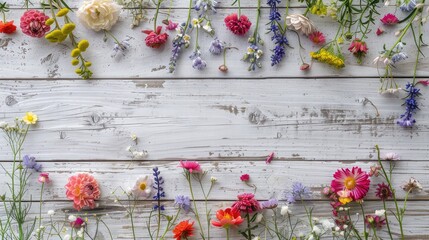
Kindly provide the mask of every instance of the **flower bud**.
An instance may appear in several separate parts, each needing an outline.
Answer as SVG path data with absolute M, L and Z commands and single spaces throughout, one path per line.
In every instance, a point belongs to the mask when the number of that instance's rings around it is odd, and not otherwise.
M 62 27 L 61 32 L 65 35 L 67 35 L 71 33 L 75 28 L 76 27 L 74 23 L 67 23 Z
M 218 67 L 220 68 L 218 69 L 222 72 L 226 72 L 225 73 L 228 71 L 228 67 L 226 65 L 222 65 Z
M 88 40 L 82 39 L 84 40 L 81 40 L 78 44 L 78 48 L 81 52 L 85 52 L 88 47 L 89 47 L 89 43 Z
M 300 66 L 300 70 L 305 71 L 310 69 L 310 65 L 306 63 L 304 63 Z
M 71 62 L 72 65 L 75 66 L 79 64 L 79 60 L 77 58 L 73 58 Z
M 58 17 L 62 17 L 66 15 L 67 15 L 67 14 L 69 11 L 69 9 L 65 8 L 63 8 L 57 12 L 56 16 Z
M 81 52 L 80 49 L 76 48 L 71 51 L 71 56 L 75 58 L 78 57 Z
M 46 20 L 45 23 L 45 24 L 49 26 L 53 24 L 54 23 L 54 19 L 50 18 Z

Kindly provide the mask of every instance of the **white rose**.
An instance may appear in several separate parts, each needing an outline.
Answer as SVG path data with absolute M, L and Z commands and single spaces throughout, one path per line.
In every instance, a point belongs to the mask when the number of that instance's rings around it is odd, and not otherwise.
M 89 1 L 84 1 L 83 5 L 79 8 L 77 12 L 76 11 L 77 16 L 85 26 L 92 29 L 96 31 L 105 30 L 110 30 L 112 27 L 118 20 L 121 8 L 122 7 L 112 0 L 91 0 Z
M 298 32 L 301 32 L 307 36 L 316 30 L 316 29 L 311 21 L 306 17 L 300 14 L 291 14 L 286 17 L 286 25 L 292 28 Z

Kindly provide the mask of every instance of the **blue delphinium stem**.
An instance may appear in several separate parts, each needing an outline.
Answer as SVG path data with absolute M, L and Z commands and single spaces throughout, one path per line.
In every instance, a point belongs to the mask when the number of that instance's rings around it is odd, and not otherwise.
M 288 44 L 288 41 L 285 35 L 286 33 L 286 25 L 283 26 L 281 23 L 281 15 L 278 11 L 278 6 L 281 2 L 281 0 L 268 0 L 267 3 L 270 7 L 269 22 L 269 27 L 268 32 L 273 34 L 272 38 L 271 38 L 275 45 L 274 49 L 272 49 L 271 64 L 272 66 L 276 65 L 282 61 L 285 56 L 285 49 Z
M 406 90 L 404 91 L 408 92 L 408 94 L 403 105 L 405 105 L 406 109 L 405 113 L 400 116 L 401 119 L 397 121 L 397 125 L 398 124 L 403 127 L 411 127 L 415 124 L 416 120 L 414 119 L 413 114 L 419 109 L 418 107 L 418 103 L 416 99 L 418 97 L 421 95 L 420 90 L 415 85 L 411 83 L 407 83 L 406 86 Z
M 161 198 L 165 197 L 165 193 L 163 189 L 162 185 L 164 182 L 163 178 L 160 176 L 160 172 L 158 169 L 158 167 L 154 167 L 153 170 L 154 181 L 155 183 L 153 187 L 156 191 L 156 195 L 152 198 L 157 201 L 157 203 L 154 207 L 154 210 L 157 210 L 158 214 L 158 220 L 157 218 L 158 223 L 156 239 L 158 239 L 161 225 L 160 223 L 161 219 L 161 211 L 164 210 L 164 207 L 165 206 L 161 205 Z

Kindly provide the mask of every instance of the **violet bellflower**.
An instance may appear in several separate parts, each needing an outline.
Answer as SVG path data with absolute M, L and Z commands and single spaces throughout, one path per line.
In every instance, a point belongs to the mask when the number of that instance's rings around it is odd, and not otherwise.
M 404 0 L 400 7 L 400 9 L 404 12 L 409 12 L 413 11 L 416 6 L 417 5 L 416 0 Z
M 416 99 L 417 97 L 421 96 L 420 89 L 416 88 L 413 84 L 407 82 L 405 90 L 408 94 L 403 105 L 405 105 L 406 109 L 405 113 L 401 115 L 399 121 L 398 119 L 397 124 L 403 127 L 412 127 L 416 122 L 416 121 L 413 116 L 419 108 L 418 107 L 418 103 Z
M 275 46 L 272 50 L 271 61 L 271 65 L 273 66 L 281 62 L 285 56 L 285 49 L 288 45 L 288 41 L 285 35 L 286 31 L 286 27 L 283 29 L 281 29 L 281 16 L 278 11 L 278 7 L 277 5 L 281 3 L 281 0 L 268 0 L 267 3 L 270 7 L 269 21 L 269 27 L 268 32 L 272 34 L 271 40 L 274 42 Z
M 311 191 L 301 183 L 299 182 L 295 182 L 292 186 L 292 191 L 286 193 L 286 197 L 288 202 L 291 203 L 293 203 L 297 201 L 302 199 L 309 198 L 311 195 Z
M 41 164 L 37 163 L 35 157 L 29 156 L 30 155 L 25 155 L 23 158 L 22 164 L 28 169 L 33 169 L 38 172 L 41 170 L 42 166 Z
M 159 208 L 160 210 L 164 210 L 164 206 L 160 204 L 161 198 L 165 198 L 165 193 L 162 186 L 165 183 L 161 175 L 160 177 L 160 172 L 158 169 L 158 167 L 156 167 L 154 168 L 153 169 L 154 183 L 153 187 L 156 191 L 156 193 L 153 197 L 154 200 L 158 202 L 153 206 L 154 210 L 157 210 Z
M 175 197 L 175 200 L 174 205 L 176 205 L 180 208 L 183 209 L 187 214 L 190 211 L 191 207 L 191 205 L 190 198 L 186 196 L 182 195 L 179 195 Z

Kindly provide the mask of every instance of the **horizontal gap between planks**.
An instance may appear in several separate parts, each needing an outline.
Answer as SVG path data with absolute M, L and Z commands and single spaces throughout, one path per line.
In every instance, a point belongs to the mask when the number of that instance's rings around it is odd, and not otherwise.
M 307 76 L 285 77 L 261 77 L 257 78 L 247 77 L 228 77 L 220 78 L 212 77 L 214 78 L 196 77 L 191 78 L 187 77 L 176 77 L 172 74 L 170 78 L 161 77 L 159 78 L 154 77 L 146 78 L 121 78 L 115 77 L 109 78 L 105 77 L 101 78 L 93 78 L 86 80 L 79 78 L 16 78 L 12 79 L 8 78 L 0 78 L 0 81 L 73 81 L 77 80 L 88 81 L 95 80 L 99 81 L 112 80 L 148 80 L 164 81 L 187 80 L 233 80 L 237 81 L 244 80 L 255 80 L 253 81 L 264 80 L 276 79 L 280 80 L 283 79 L 287 80 L 294 79 L 352 79 L 380 79 L 380 76 L 355 76 L 351 77 L 345 76 L 313 76 L 305 77 Z M 407 79 L 412 78 L 412 76 L 398 76 L 394 79 Z M 429 75 L 418 75 L 417 78 L 429 78 Z
M 184 158 L 154 159 L 132 160 L 127 159 L 121 160 L 122 159 L 108 160 L 95 159 L 79 160 L 58 160 L 54 159 L 50 160 L 44 160 L 36 161 L 39 163 L 53 163 L 51 162 L 60 163 L 90 163 L 94 162 L 105 163 L 114 163 L 145 164 L 149 165 L 158 164 L 160 165 L 182 160 L 197 161 L 203 163 L 209 163 L 215 161 L 240 162 L 246 161 L 261 162 L 265 162 L 266 156 L 262 156 L 260 157 L 239 157 L 233 158 L 229 157 L 221 158 L 218 157 L 214 158 Z M 271 162 L 342 162 L 346 163 L 359 162 L 374 162 L 379 161 L 376 159 L 364 159 L 342 160 L 314 160 L 298 158 L 282 158 L 278 159 L 274 158 Z M 398 162 L 427 162 L 427 160 L 416 160 L 402 159 Z M 0 160 L 0 163 L 13 163 L 13 160 Z M 384 160 L 380 160 L 383 162 L 388 162 L 390 161 Z
M 238 10 L 238 7 L 216 7 L 216 10 Z M 300 8 L 304 9 L 308 8 L 305 6 L 290 6 L 289 9 L 300 9 Z M 186 7 L 172 7 L 171 10 L 188 10 L 188 8 Z M 25 10 L 25 8 L 24 7 L 20 8 L 15 6 L 11 7 L 10 6 L 9 10 Z M 256 5 L 255 7 L 241 7 L 242 11 L 244 9 L 256 10 L 257 9 Z M 156 10 L 156 7 L 145 7 L 142 9 L 147 10 Z M 42 10 L 45 8 L 41 7 L 29 7 L 29 9 L 37 9 Z M 130 10 L 137 9 L 139 8 L 121 8 L 124 10 Z M 261 9 L 268 9 L 271 7 L 267 6 L 261 6 Z M 167 10 L 170 8 L 166 7 L 160 7 L 160 10 Z M 77 10 L 77 8 L 75 7 L 70 8 L 73 10 Z M 278 9 L 285 9 L 285 7 L 278 7 Z

